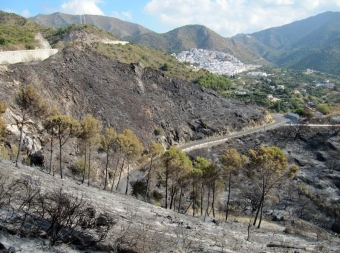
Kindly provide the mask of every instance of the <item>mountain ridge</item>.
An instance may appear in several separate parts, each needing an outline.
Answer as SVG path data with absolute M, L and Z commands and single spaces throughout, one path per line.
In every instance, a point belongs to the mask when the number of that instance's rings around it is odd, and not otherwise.
M 123 37 L 142 34 L 151 32 L 152 31 L 140 25 L 125 21 L 112 17 L 84 14 L 86 15 L 73 15 L 57 12 L 49 15 L 40 14 L 29 19 L 37 23 L 45 26 L 49 26 L 55 28 L 63 28 L 68 26 L 72 24 L 80 25 L 85 24 L 93 25 L 107 32 L 113 33 L 115 35 L 122 38 Z
M 233 55 L 245 63 L 249 63 L 255 61 L 262 65 L 273 64 L 283 67 L 292 67 L 300 69 L 309 68 L 339 75 L 340 69 L 336 64 L 338 57 L 339 48 L 336 39 L 340 34 L 340 26 L 336 25 L 340 20 L 340 12 L 333 12 L 329 11 L 304 19 L 300 20 L 281 26 L 270 28 L 250 34 L 242 34 L 229 38 L 225 38 L 207 27 L 200 25 L 188 25 L 174 29 L 165 33 L 157 33 L 135 24 L 124 21 L 123 20 L 120 27 L 114 26 L 109 23 L 105 26 L 100 22 L 95 23 L 93 17 L 103 20 L 107 18 L 118 23 L 117 19 L 106 17 L 83 15 L 88 22 L 98 26 L 103 30 L 111 32 L 125 40 L 145 46 L 158 49 L 170 53 L 176 53 L 194 48 L 204 49 L 225 52 Z M 63 18 L 62 25 L 71 24 L 71 22 L 80 23 L 82 16 L 77 15 L 57 14 L 47 15 L 39 15 L 31 19 L 41 19 L 38 23 L 47 25 L 53 23 L 57 28 L 57 18 Z M 47 22 L 48 18 L 52 20 L 50 23 Z M 46 19 L 43 23 L 42 16 Z M 326 68 L 323 62 L 327 62 Z M 318 61 L 319 60 L 321 55 L 322 60 Z M 335 59 L 326 59 L 330 57 Z
M 234 39 L 240 40 L 246 45 L 258 53 L 268 61 L 282 67 L 287 67 L 299 69 L 303 69 L 310 68 L 332 74 L 340 75 L 340 67 L 337 63 L 340 58 L 340 47 L 337 43 L 340 33 L 340 12 L 326 12 L 321 14 L 288 24 L 283 26 L 271 28 L 247 35 L 238 36 Z

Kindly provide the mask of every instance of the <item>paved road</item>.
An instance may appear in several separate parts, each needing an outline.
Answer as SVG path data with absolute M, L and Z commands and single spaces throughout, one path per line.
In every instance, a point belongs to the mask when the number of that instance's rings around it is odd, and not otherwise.
M 187 143 L 184 145 L 179 147 L 182 151 L 187 152 L 196 149 L 204 147 L 208 147 L 216 145 L 219 143 L 223 142 L 231 138 L 239 137 L 245 135 L 253 133 L 267 130 L 276 128 L 285 125 L 290 124 L 292 123 L 290 117 L 289 119 L 286 115 L 278 114 L 272 114 L 273 118 L 274 118 L 274 122 L 269 124 L 257 127 L 244 130 L 244 131 L 232 133 L 228 135 L 220 137 L 211 138 Z

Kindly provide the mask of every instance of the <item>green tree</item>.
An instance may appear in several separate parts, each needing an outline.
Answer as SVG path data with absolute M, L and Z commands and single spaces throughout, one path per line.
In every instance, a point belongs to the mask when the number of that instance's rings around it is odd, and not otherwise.
M 50 119 L 49 119 L 55 128 L 56 138 L 58 139 L 59 145 L 59 163 L 60 175 L 62 179 L 63 177 L 62 160 L 62 148 L 65 144 L 71 138 L 77 137 L 80 133 L 81 129 L 80 123 L 75 119 L 72 117 L 67 115 L 57 114 L 58 115 L 51 116 Z
M 21 114 L 19 118 L 16 123 L 20 131 L 19 144 L 18 152 L 15 164 L 18 166 L 18 162 L 19 160 L 22 147 L 23 135 L 24 127 L 28 122 L 30 117 L 40 117 L 46 114 L 47 110 L 47 107 L 40 97 L 39 94 L 33 86 L 32 83 L 21 88 L 17 94 L 16 93 L 15 101 L 19 108 Z
M 170 69 L 170 64 L 166 62 L 167 63 L 163 63 L 165 64 L 161 67 L 161 70 L 165 71 L 169 71 Z
M 148 155 L 150 159 L 150 163 L 146 181 L 146 186 L 145 199 L 149 197 L 149 186 L 151 177 L 153 172 L 154 160 L 160 156 L 164 153 L 164 148 L 162 145 L 162 144 L 152 141 L 149 146 L 148 149 Z
M 118 134 L 117 140 L 122 150 L 123 154 L 125 158 L 128 163 L 127 172 L 127 180 L 125 194 L 129 193 L 128 192 L 129 181 L 130 173 L 130 164 L 136 160 L 138 158 L 139 158 L 142 153 L 144 148 L 142 144 L 132 130 L 128 129 L 125 129 L 122 134 Z
M 225 179 L 228 186 L 228 194 L 226 206 L 226 221 L 228 218 L 228 216 L 230 204 L 231 188 L 232 180 L 233 175 L 237 175 L 247 162 L 247 157 L 244 155 L 239 154 L 237 150 L 235 149 L 229 149 L 225 151 L 225 152 L 219 159 L 221 163 L 223 166 L 224 173 L 226 174 Z
M 226 77 L 222 76 L 219 76 L 209 73 L 199 77 L 199 78 L 195 80 L 195 83 L 197 83 L 202 86 L 216 90 L 216 91 L 221 93 L 228 90 L 232 87 L 232 83 L 230 79 Z
M 1 37 L 0 38 L 0 45 L 3 45 L 4 46 L 8 44 L 8 42 L 5 38 Z
M 100 133 L 102 129 L 102 122 L 99 120 L 95 118 L 90 114 L 86 114 L 88 115 L 80 122 L 81 127 L 81 131 L 78 137 L 84 145 L 85 166 L 87 163 L 88 169 L 88 186 L 90 186 L 91 161 L 91 155 L 93 148 L 94 148 L 99 144 L 100 140 Z M 84 183 L 85 178 L 86 168 L 84 167 L 82 183 Z M 87 156 L 88 153 L 88 158 Z
M 328 105 L 326 104 L 319 104 L 316 106 L 316 110 L 322 113 L 323 114 L 329 114 L 331 111 Z
M 105 172 L 104 190 L 106 190 L 107 183 L 108 179 L 108 169 L 109 165 L 110 157 L 111 152 L 114 151 L 117 144 L 117 132 L 112 128 L 106 128 L 105 131 L 104 135 L 101 136 L 101 142 L 100 140 L 101 147 L 105 152 L 106 153 Z
M 291 167 L 288 166 L 287 158 L 283 152 L 280 148 L 274 146 L 270 147 L 265 147 L 261 146 L 258 150 L 249 149 L 249 159 L 250 159 L 247 173 L 253 182 L 255 187 L 259 190 L 261 194 L 256 214 L 253 224 L 255 226 L 259 215 L 258 229 L 260 228 L 262 217 L 263 206 L 265 201 L 265 198 L 271 190 L 277 187 L 287 179 L 292 178 L 295 176 L 299 169 L 299 167 L 295 165 Z

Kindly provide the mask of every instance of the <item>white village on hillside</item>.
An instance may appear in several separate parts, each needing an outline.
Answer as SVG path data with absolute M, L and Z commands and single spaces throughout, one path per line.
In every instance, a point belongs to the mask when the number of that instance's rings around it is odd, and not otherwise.
M 222 52 L 217 51 L 213 51 L 202 49 L 198 49 L 194 48 L 187 51 L 183 51 L 177 54 L 172 54 L 181 62 L 188 62 L 192 66 L 199 69 L 202 68 L 207 70 L 215 74 L 219 75 L 232 76 L 239 73 L 255 69 L 262 66 L 261 65 L 245 64 L 235 57 L 230 54 Z

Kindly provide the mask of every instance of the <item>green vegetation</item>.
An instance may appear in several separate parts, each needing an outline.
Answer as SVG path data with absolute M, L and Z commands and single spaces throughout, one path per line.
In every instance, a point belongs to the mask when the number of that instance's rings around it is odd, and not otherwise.
M 201 76 L 208 72 L 204 70 L 195 70 L 189 66 L 184 63 L 179 62 L 175 57 L 169 54 L 159 50 L 148 48 L 138 45 L 131 43 L 125 45 L 117 44 L 118 45 L 113 44 L 95 43 L 94 46 L 99 52 L 111 58 L 127 64 L 135 63 L 139 63 L 146 67 L 151 67 L 151 68 L 164 71 L 167 75 L 177 77 L 188 81 L 192 81 L 196 80 Z
M 199 77 L 199 78 L 195 80 L 195 82 L 205 87 L 210 88 L 220 93 L 222 93 L 228 90 L 232 87 L 232 83 L 230 79 L 226 77 L 222 76 L 218 76 L 213 74 L 208 73 Z
M 295 165 L 289 167 L 287 158 L 284 153 L 280 148 L 274 146 L 270 147 L 265 147 L 261 146 L 258 150 L 249 150 L 249 165 L 247 174 L 254 184 L 254 188 L 257 187 L 260 189 L 261 193 L 259 197 L 256 214 L 253 224 L 255 227 L 258 217 L 259 219 L 258 228 L 260 228 L 262 217 L 263 206 L 265 202 L 265 197 L 269 194 L 272 189 L 277 187 L 285 180 L 290 178 L 294 178 L 296 174 L 299 170 L 299 167 Z
M 319 104 L 316 106 L 316 110 L 324 114 L 329 114 L 331 111 L 328 105 L 326 104 Z
M 238 75 L 232 80 L 235 86 L 247 90 L 247 94 L 238 94 L 237 91 L 225 94 L 226 97 L 232 97 L 249 103 L 253 103 L 257 105 L 262 106 L 273 112 L 295 112 L 304 117 L 312 117 L 313 111 L 316 110 L 326 114 L 338 111 L 340 98 L 338 90 L 340 86 L 340 77 L 316 71 L 307 75 L 305 71 L 267 67 L 256 70 L 269 74 L 267 76 L 249 77 L 246 72 Z M 315 107 L 318 105 L 322 105 L 320 111 Z M 270 93 L 274 99 L 267 98 Z M 313 109 L 313 110 L 303 109 L 306 107 Z
M 36 47 L 34 39 L 35 35 L 40 32 L 45 33 L 48 31 L 52 31 L 52 29 L 41 26 L 36 23 L 18 15 L 12 13 L 8 13 L 0 11 L 0 50 L 16 50 L 33 49 Z
M 92 25 L 76 25 L 74 24 L 64 28 L 60 28 L 56 30 L 49 29 L 44 32 L 44 36 L 49 42 L 52 47 L 62 48 L 63 47 L 68 45 L 66 44 L 62 41 L 64 37 L 72 32 L 79 31 L 80 31 L 97 36 L 102 38 L 106 38 L 112 40 L 119 40 L 117 37 L 110 33 L 105 32 L 102 30 L 97 28 Z M 69 42 L 73 43 L 72 41 Z

